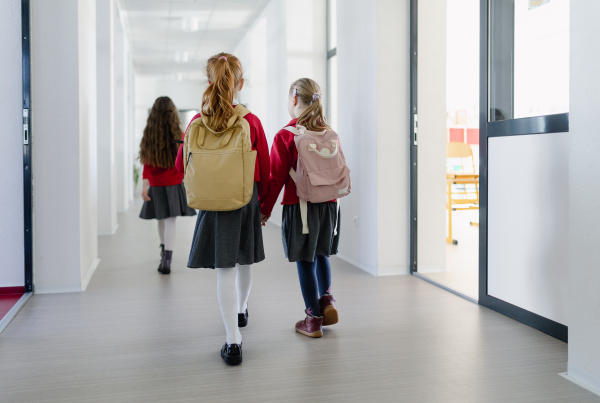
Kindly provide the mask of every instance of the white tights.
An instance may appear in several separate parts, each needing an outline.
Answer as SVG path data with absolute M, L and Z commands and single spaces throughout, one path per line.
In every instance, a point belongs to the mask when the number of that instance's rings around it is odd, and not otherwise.
M 226 268 L 217 268 L 217 293 L 223 320 L 226 330 L 226 342 L 229 344 L 241 344 L 242 340 L 241 334 L 238 327 L 238 313 L 243 313 L 247 308 L 247 302 L 251 287 L 252 280 L 251 269 L 251 265 L 238 265 L 236 267 Z
M 158 230 L 160 238 L 161 244 L 164 244 L 165 250 L 172 251 L 175 243 L 176 231 L 176 217 L 169 217 L 169 218 L 158 220 Z

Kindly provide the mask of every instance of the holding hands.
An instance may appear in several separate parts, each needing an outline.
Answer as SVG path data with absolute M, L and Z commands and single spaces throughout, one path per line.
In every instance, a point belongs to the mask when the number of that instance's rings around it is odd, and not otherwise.
M 264 226 L 265 226 L 270 217 L 271 216 L 267 216 L 261 213 L 260 212 L 261 225 Z

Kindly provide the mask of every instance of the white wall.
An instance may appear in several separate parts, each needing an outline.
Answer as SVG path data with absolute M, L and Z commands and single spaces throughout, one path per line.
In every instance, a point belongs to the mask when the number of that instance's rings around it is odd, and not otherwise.
M 600 35 L 600 26 L 597 22 L 597 17 L 600 13 L 600 2 L 592 0 L 571 1 L 570 10 L 570 93 L 569 173 L 569 299 L 568 303 L 569 321 L 569 354 L 568 375 L 600 390 L 600 280 L 600 271 L 598 267 L 600 260 L 600 210 L 598 206 L 600 198 L 600 188 L 597 181 L 600 176 L 600 160 L 597 153 L 600 148 L 600 138 L 597 119 L 600 108 L 600 74 L 600 47 L 597 42 Z
M 376 69 L 377 109 L 377 259 L 378 275 L 395 274 L 406 274 L 410 272 L 409 231 L 410 211 L 409 207 L 410 165 L 409 144 L 407 140 L 407 131 L 410 125 L 410 107 L 408 85 L 410 78 L 410 26 L 410 9 L 408 1 L 388 0 L 378 0 L 376 21 L 377 29 L 377 65 Z
M 96 11 L 95 0 L 79 0 L 78 4 L 79 24 L 79 44 L 78 48 L 79 56 L 79 134 L 80 144 L 79 155 L 80 241 L 81 287 L 84 291 L 99 262 L 97 234 L 98 230 L 97 215 L 97 116 L 96 63 Z
M 97 264 L 97 239 L 94 206 L 95 180 L 96 172 L 94 166 L 93 151 L 95 140 L 95 79 L 95 13 L 93 0 L 64 0 L 49 2 L 42 0 L 31 1 L 31 44 L 33 167 L 34 189 L 33 199 L 34 213 L 34 290 L 39 293 L 81 291 Z
M 377 237 L 378 216 L 377 205 L 377 132 L 377 56 L 377 0 L 349 0 L 337 2 L 338 44 L 337 48 L 338 68 L 338 128 L 347 162 L 351 171 L 352 185 L 352 194 L 341 201 L 341 219 L 340 256 L 373 275 L 378 274 Z
M 569 160 L 567 151 L 569 142 L 569 133 L 550 133 L 546 134 L 489 138 L 488 146 L 488 294 L 542 316 L 568 326 L 567 306 L 568 302 L 568 229 L 569 189 L 568 178 Z
M 97 52 L 97 114 L 98 118 L 97 135 L 98 190 L 98 233 L 103 235 L 114 234 L 118 227 L 117 218 L 117 193 L 114 119 L 114 0 L 96 0 L 96 13 L 97 19 L 96 32 L 97 42 L 96 46 Z
M 114 7 L 114 26 L 114 127 L 116 174 L 116 202 L 117 212 L 125 212 L 129 207 L 129 192 L 128 187 L 131 174 L 131 170 L 128 165 L 129 146 L 129 134 L 127 128 L 127 83 L 126 79 L 127 69 L 127 52 L 128 48 L 126 44 L 127 39 L 124 30 L 119 7 Z
M 446 142 L 446 47 L 447 1 L 419 2 L 418 23 L 418 131 L 418 249 L 418 268 L 421 273 L 446 271 Z
M 22 79 L 21 48 L 21 0 L 5 0 L 0 3 L 0 52 L 2 59 L 0 66 L 0 131 L 0 185 L 3 189 L 0 201 L 0 220 L 2 227 L 0 234 L 0 243 L 3 253 L 2 264 L 0 268 L 0 287 L 7 287 L 24 286 L 23 184 L 23 153 L 22 114 Z

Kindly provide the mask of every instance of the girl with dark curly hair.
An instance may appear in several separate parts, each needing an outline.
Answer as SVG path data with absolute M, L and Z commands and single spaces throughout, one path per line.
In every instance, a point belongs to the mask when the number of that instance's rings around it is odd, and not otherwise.
M 174 167 L 179 145 L 178 143 L 182 136 L 178 111 L 170 97 L 163 96 L 157 98 L 150 112 L 140 146 L 139 159 L 144 166 L 143 173 L 143 184 L 142 197 L 144 201 L 140 214 L 141 219 L 157 219 L 160 239 L 161 262 L 157 270 L 163 274 L 169 274 L 171 270 L 172 251 L 175 241 L 177 216 L 193 216 L 197 213 L 187 205 L 186 193 L 183 183 L 183 175 Z

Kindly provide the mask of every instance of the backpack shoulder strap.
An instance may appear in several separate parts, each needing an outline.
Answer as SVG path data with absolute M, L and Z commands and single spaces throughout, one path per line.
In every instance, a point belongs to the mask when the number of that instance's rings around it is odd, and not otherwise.
M 241 118 L 244 118 L 247 114 L 251 113 L 250 112 L 247 108 L 240 104 L 237 104 L 233 109 L 235 114 Z
M 298 135 L 300 134 L 299 130 L 296 127 L 292 126 L 286 126 L 288 127 L 284 127 L 284 129 L 294 134 L 294 135 Z

